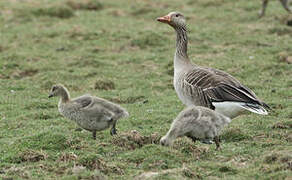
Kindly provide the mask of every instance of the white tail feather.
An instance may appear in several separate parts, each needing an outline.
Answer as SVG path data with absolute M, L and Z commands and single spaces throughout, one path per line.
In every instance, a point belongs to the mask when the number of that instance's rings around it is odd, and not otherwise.
M 267 109 L 265 109 L 259 105 L 252 104 L 248 104 L 247 103 L 243 104 L 240 106 L 247 110 L 252 112 L 255 113 L 263 115 L 267 115 L 269 113 L 265 110 Z
M 267 115 L 268 113 L 264 108 L 259 105 L 255 104 L 250 104 L 239 102 L 214 102 L 212 103 L 215 107 L 215 111 L 220 113 L 232 119 L 239 115 L 246 110 L 250 111 L 251 112 L 263 115 Z

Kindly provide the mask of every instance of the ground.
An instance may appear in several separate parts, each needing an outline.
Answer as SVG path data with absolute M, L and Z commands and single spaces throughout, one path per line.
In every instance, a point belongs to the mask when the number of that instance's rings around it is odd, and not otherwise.
M 271 1 L 265 17 L 258 19 L 257 14 L 262 1 L 248 0 L 241 1 L 227 0 L 138 0 L 108 1 L 86 0 L 0 0 L 0 145 L 0 178 L 5 179 L 140 179 L 150 178 L 155 179 L 292 179 L 292 173 L 292 53 L 292 35 L 291 18 L 277 1 Z M 160 137 L 166 133 L 172 121 L 184 107 L 177 97 L 172 85 L 173 68 L 172 63 L 175 45 L 175 33 L 169 26 L 156 21 L 157 17 L 165 15 L 173 10 L 182 12 L 187 18 L 189 37 L 189 55 L 193 63 L 223 70 L 231 74 L 255 92 L 259 98 L 271 106 L 270 115 L 264 116 L 249 113 L 232 120 L 231 124 L 222 131 L 222 151 L 215 151 L 215 145 L 195 143 L 186 138 L 179 138 L 171 149 L 157 144 Z M 57 110 L 58 98 L 48 99 L 48 92 L 54 83 L 61 83 L 67 86 L 73 97 L 89 93 L 118 103 L 129 111 L 131 117 L 118 121 L 118 136 L 111 137 L 108 130 L 97 133 L 97 140 L 93 140 L 89 131 L 76 131 L 77 125 L 73 122 L 62 117 Z

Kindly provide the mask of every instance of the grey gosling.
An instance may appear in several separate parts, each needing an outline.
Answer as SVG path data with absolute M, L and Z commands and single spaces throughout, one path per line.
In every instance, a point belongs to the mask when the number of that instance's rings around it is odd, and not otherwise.
M 174 57 L 174 81 L 173 81 L 175 90 L 180 100 L 187 106 L 194 105 L 208 107 L 222 114 L 231 118 L 234 118 L 246 111 L 250 111 L 255 113 L 264 115 L 269 114 L 265 108 L 269 108 L 267 104 L 266 104 L 257 97 L 254 92 L 247 87 L 243 85 L 236 79 L 228 73 L 215 69 L 207 67 L 202 67 L 192 63 L 189 58 L 187 52 L 188 39 L 187 35 L 186 20 L 182 14 L 177 12 L 172 12 L 167 15 L 156 19 L 160 22 L 165 23 L 173 27 L 176 32 L 177 37 L 176 40 L 176 49 Z
M 269 0 L 262 0 L 262 7 L 260 11 L 259 12 L 259 16 L 260 18 L 264 16 L 265 14 L 265 13 Z M 281 3 L 283 7 L 287 12 L 292 13 L 292 12 L 289 6 L 289 0 L 279 0 Z
M 101 98 L 96 97 L 89 95 L 84 95 L 70 100 L 70 95 L 68 90 L 63 85 L 59 84 L 57 85 L 53 85 L 49 94 L 49 98 L 56 96 L 60 96 L 60 100 L 58 104 L 58 109 L 61 114 L 65 117 L 76 122 L 79 126 L 91 132 L 93 136 L 93 139 L 96 139 L 96 131 L 100 131 L 108 128 L 112 125 L 110 132 L 111 136 L 112 135 L 116 134 L 116 124 L 118 119 L 129 116 L 128 112 L 123 108 L 118 105 Z
M 204 140 L 208 139 L 210 140 L 214 140 L 216 145 L 216 150 L 220 149 L 219 138 L 219 134 L 223 127 L 231 122 L 230 118 L 214 111 L 208 108 L 200 106 L 190 106 L 178 114 L 176 118 L 172 123 L 170 128 L 166 135 L 161 138 L 160 144 L 166 146 L 171 146 L 176 138 L 184 136 L 191 138 L 194 142 L 197 140 Z

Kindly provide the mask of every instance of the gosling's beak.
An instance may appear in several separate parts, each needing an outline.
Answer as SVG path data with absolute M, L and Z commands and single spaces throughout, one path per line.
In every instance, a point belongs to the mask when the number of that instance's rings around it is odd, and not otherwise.
M 164 23 L 165 23 L 169 24 L 171 20 L 169 15 L 168 15 L 161 17 L 157 18 L 157 21 Z
M 53 94 L 51 92 L 48 97 L 49 98 L 53 97 Z

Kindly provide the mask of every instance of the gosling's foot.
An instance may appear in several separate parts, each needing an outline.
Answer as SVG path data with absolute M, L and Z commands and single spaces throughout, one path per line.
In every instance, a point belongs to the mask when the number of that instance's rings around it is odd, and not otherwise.
M 92 134 L 94 140 L 96 140 L 96 131 L 93 131 Z
M 112 136 L 117 134 L 117 132 L 116 128 L 113 127 L 112 129 L 111 127 L 110 134 Z
M 216 145 L 216 151 L 221 150 L 220 144 L 220 140 L 218 136 L 216 136 L 215 138 L 214 136 L 214 140 Z
M 206 144 L 213 144 L 213 141 L 209 139 L 201 139 L 200 142 Z

